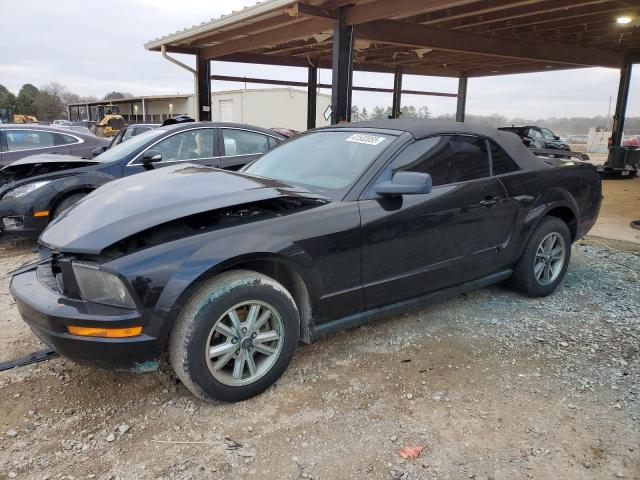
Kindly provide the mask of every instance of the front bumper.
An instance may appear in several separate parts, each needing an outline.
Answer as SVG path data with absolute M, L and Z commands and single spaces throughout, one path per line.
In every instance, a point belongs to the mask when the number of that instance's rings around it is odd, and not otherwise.
M 37 235 L 43 231 L 47 226 L 49 222 L 49 216 L 33 216 L 36 211 L 47 210 L 46 206 L 39 209 L 40 205 L 33 205 L 28 202 L 30 197 L 27 196 L 13 199 L 0 200 L 0 231 L 10 234 L 27 235 Z
M 110 369 L 129 370 L 138 372 L 156 370 L 163 352 L 164 342 L 146 332 L 157 330 L 152 326 L 159 321 L 152 312 L 141 310 L 133 310 L 96 304 L 66 297 L 47 284 L 47 280 L 39 272 L 42 266 L 33 265 L 19 271 L 11 278 L 10 289 L 22 317 L 38 338 L 62 355 L 77 363 Z M 134 337 L 124 338 L 106 338 L 73 336 L 67 332 L 67 325 L 88 327 L 121 328 L 139 325 L 143 326 L 142 334 Z
M 48 217 L 36 217 L 29 215 L 18 215 L 10 213 L 4 213 L 0 211 L 0 231 L 9 234 L 32 236 L 36 236 L 42 232 L 47 227 L 49 219 Z

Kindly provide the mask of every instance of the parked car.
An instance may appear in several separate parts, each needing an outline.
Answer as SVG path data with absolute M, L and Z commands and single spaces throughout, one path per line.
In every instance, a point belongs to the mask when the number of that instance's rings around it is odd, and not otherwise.
M 49 222 L 91 191 L 117 178 L 186 162 L 229 169 L 238 169 L 258 156 L 283 141 L 284 137 L 268 130 L 245 125 L 218 123 L 190 123 L 168 126 L 149 130 L 116 145 L 92 159 L 85 159 L 63 155 L 39 155 L 26 158 L 0 170 L 0 229 L 15 234 L 39 234 Z
M 588 140 L 588 135 L 569 135 L 568 139 L 569 143 L 574 144 L 586 144 Z
M 58 127 L 64 130 L 68 130 L 80 133 L 87 135 L 95 136 L 96 135 L 92 133 L 90 129 L 84 126 L 74 125 L 61 125 Z
M 237 173 L 195 164 L 181 164 L 118 180 L 93 192 L 57 218 L 40 236 L 40 258 L 14 273 L 9 287 L 23 318 L 39 338 L 73 361 L 107 367 L 140 371 L 156 369 L 167 346 L 173 367 L 185 386 L 200 397 L 233 401 L 252 397 L 270 386 L 286 369 L 300 339 L 307 343 L 323 334 L 353 327 L 379 316 L 507 280 L 515 288 L 535 297 L 551 294 L 562 282 L 569 263 L 571 245 L 595 224 L 601 200 L 601 182 L 593 166 L 554 159 L 544 162 L 527 149 L 515 134 L 461 124 L 398 119 L 333 126 L 304 133 L 266 153 Z
M 571 149 L 568 143 L 550 130 L 546 128 L 535 126 L 524 126 L 520 127 L 512 126 L 510 127 L 500 127 L 499 130 L 512 132 L 521 137 L 525 145 L 533 149 L 542 150 L 563 150 L 570 151 Z
M 83 126 L 91 130 L 92 126 L 93 128 L 97 122 L 96 121 L 84 120 L 77 120 L 79 121 L 75 121 L 71 122 L 73 126 Z
M 59 128 L 35 124 L 2 124 L 0 128 L 0 165 L 3 167 L 25 157 L 37 154 L 54 154 L 73 155 L 79 157 L 91 157 L 91 151 L 98 147 L 108 146 L 111 140 L 98 138 L 92 134 L 86 134 Z
M 130 124 L 121 129 L 111 140 L 110 144 L 106 147 L 99 148 L 92 151 L 92 156 L 94 157 L 115 146 L 135 136 L 160 126 L 160 124 Z
M 622 146 L 629 147 L 640 147 L 640 136 L 628 136 L 623 139 Z
M 275 127 L 269 129 L 276 132 L 288 138 L 290 138 L 300 133 L 299 131 L 287 128 Z

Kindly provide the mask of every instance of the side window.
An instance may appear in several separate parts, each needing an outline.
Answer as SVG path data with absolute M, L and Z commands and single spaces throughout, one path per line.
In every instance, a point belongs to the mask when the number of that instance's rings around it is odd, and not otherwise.
M 269 138 L 265 135 L 250 131 L 231 129 L 221 129 L 224 145 L 224 156 L 259 154 L 269 150 Z
M 542 138 L 542 134 L 537 130 L 532 128 L 530 129 L 529 130 L 529 137 L 533 139 L 540 139 Z
M 273 148 L 279 144 L 280 142 L 273 137 L 268 137 L 269 145 L 270 150 L 272 148 Z
M 26 130 L 6 130 L 7 151 L 17 151 L 51 147 L 54 146 L 54 136 L 51 132 Z
M 143 127 L 137 126 L 135 127 L 134 127 L 132 136 L 135 136 L 147 131 L 151 130 L 151 128 L 149 127 Z
M 173 161 L 192 160 L 213 157 L 213 129 L 199 129 L 195 130 L 190 130 L 173 135 L 163 140 L 151 148 L 159 151 L 162 155 L 162 161 Z
M 130 126 L 124 129 L 124 132 L 120 141 L 121 142 L 123 142 L 129 139 L 135 135 L 134 132 L 134 127 Z
M 550 140 L 555 140 L 556 138 L 554 133 L 549 130 L 545 128 L 542 129 L 542 134 L 545 139 Z
M 78 140 L 74 137 L 73 136 L 56 133 L 55 132 L 54 137 L 55 145 L 67 145 L 71 144 L 78 143 Z
M 499 146 L 494 142 L 490 140 L 490 145 L 492 162 L 493 172 L 494 175 L 500 175 L 518 171 L 519 167 L 509 155 Z
M 435 136 L 416 142 L 405 149 L 392 163 L 392 173 L 399 171 L 409 171 L 427 173 L 431 175 L 434 186 L 449 184 L 483 178 L 489 176 L 488 154 L 485 140 L 481 138 L 455 135 L 456 136 Z

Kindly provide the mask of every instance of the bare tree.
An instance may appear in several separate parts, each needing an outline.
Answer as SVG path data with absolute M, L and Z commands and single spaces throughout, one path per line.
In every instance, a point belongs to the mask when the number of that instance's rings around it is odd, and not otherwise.
M 106 94 L 103 99 L 106 100 L 117 100 L 122 99 L 131 98 L 134 96 L 130 93 L 126 92 L 124 92 L 113 91 Z
M 66 118 L 67 109 L 65 100 L 71 93 L 61 84 L 57 82 L 50 82 L 50 83 L 42 87 L 36 99 L 37 110 L 39 119 L 45 121 L 52 121 L 61 118 Z

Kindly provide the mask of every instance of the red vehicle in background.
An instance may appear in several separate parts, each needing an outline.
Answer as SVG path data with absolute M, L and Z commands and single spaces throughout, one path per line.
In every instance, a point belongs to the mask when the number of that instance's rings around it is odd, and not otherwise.
M 622 143 L 622 146 L 631 147 L 640 147 L 640 136 L 632 136 L 624 139 Z

